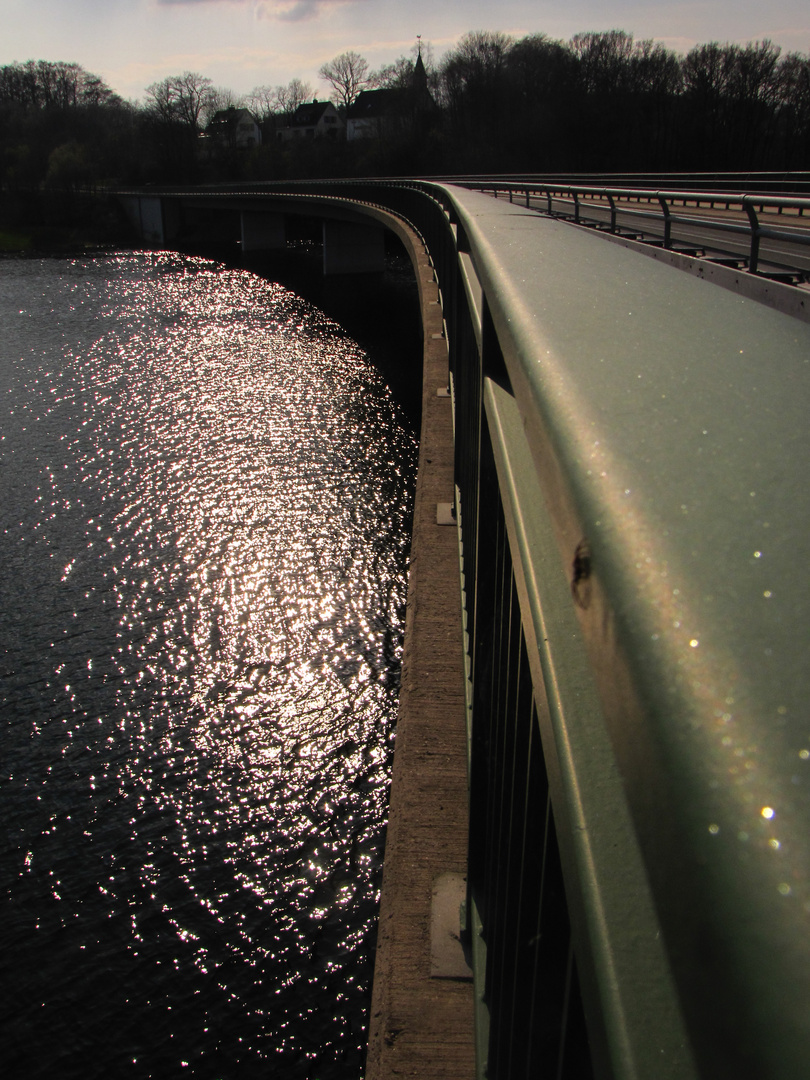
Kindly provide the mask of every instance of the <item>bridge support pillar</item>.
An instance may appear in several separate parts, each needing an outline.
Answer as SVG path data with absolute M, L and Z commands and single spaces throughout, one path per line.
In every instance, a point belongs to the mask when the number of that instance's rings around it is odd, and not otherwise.
M 162 212 L 163 240 L 165 244 L 171 246 L 183 231 L 183 214 L 181 206 L 177 199 L 162 200 Z
M 285 220 L 283 214 L 241 212 L 241 247 L 243 252 L 275 250 L 284 249 L 286 244 Z
M 323 221 L 323 271 L 326 276 L 342 274 L 379 273 L 384 270 L 384 228 L 377 226 L 362 225 L 341 221 Z
M 161 199 L 152 197 L 132 196 L 121 198 L 121 203 L 128 220 L 144 243 L 162 247 L 165 241 L 163 209 Z
M 142 239 L 144 243 L 156 246 L 163 246 L 165 242 L 162 202 L 160 198 L 142 198 L 138 199 L 139 205 L 139 225 Z

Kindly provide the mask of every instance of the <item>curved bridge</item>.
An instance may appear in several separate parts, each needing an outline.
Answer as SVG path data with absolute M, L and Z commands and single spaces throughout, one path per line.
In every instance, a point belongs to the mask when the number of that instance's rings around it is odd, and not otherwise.
M 346 226 L 326 225 L 325 243 L 344 250 L 326 268 L 372 270 L 380 227 L 397 230 L 420 266 L 423 313 L 434 299 L 435 327 L 426 329 L 426 350 L 448 370 L 453 429 L 453 510 L 460 556 L 463 653 L 469 777 L 469 849 L 466 924 L 474 955 L 477 1071 L 490 1077 L 804 1078 L 810 1053 L 810 595 L 804 582 L 810 554 L 810 497 L 804 473 L 810 450 L 810 296 L 800 289 L 544 217 L 519 203 L 443 184 L 347 182 L 254 190 L 128 195 L 131 214 L 158 243 L 175 243 L 198 208 L 240 224 L 243 246 L 280 243 L 279 219 L 302 213 Z M 394 1006 L 376 990 L 368 1075 L 389 1076 L 418 1054 Z

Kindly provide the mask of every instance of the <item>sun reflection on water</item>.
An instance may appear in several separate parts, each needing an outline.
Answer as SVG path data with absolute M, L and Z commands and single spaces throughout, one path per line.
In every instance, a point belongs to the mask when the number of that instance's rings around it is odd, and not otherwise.
M 49 502 L 56 517 L 82 492 L 97 491 L 99 511 L 86 518 L 85 547 L 59 563 L 63 586 L 97 563 L 101 588 L 114 597 L 118 630 L 111 653 L 82 656 L 83 677 L 103 686 L 111 705 L 99 718 L 105 751 L 94 761 L 85 836 L 101 843 L 114 820 L 122 822 L 127 843 L 108 835 L 109 862 L 97 886 L 111 917 L 126 912 L 132 953 L 144 958 L 171 940 L 172 965 L 205 998 L 204 1014 L 211 1021 L 225 1002 L 243 1018 L 246 1059 L 295 1065 L 362 1048 L 380 872 L 403 627 L 411 492 L 415 471 L 415 442 L 378 371 L 358 346 L 324 315 L 280 287 L 203 260 L 155 254 L 121 257 L 86 273 L 103 323 L 93 344 L 63 357 L 83 412 L 71 438 L 62 443 L 68 464 L 80 474 L 69 498 L 52 462 Z M 216 1056 L 221 1025 L 206 1021 L 197 1052 Z M 62 753 L 85 726 L 69 718 Z M 319 1024 L 300 1021 L 318 1001 Z

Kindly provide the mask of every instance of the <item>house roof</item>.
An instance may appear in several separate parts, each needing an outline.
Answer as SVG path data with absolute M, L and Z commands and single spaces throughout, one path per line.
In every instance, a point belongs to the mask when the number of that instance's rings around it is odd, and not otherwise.
M 246 116 L 252 120 L 255 119 L 248 109 L 238 109 L 232 106 L 214 113 L 210 123 L 230 123 L 242 119 Z
M 290 127 L 305 127 L 316 126 L 327 110 L 335 107 L 329 102 L 320 102 L 316 101 L 300 104 L 288 122 Z
M 372 90 L 361 91 L 353 104 L 348 107 L 346 115 L 347 119 L 378 118 L 389 114 L 395 106 L 401 93 L 395 89 L 384 88 Z

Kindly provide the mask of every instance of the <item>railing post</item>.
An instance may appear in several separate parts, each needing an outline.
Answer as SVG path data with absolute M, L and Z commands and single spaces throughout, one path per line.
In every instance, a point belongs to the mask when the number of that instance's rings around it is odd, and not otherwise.
M 760 241 L 760 228 L 755 206 L 748 196 L 743 196 L 743 204 L 749 220 L 751 231 L 751 241 L 749 261 L 749 273 L 757 273 Z
M 610 232 L 615 235 L 616 229 L 616 210 L 615 201 L 613 195 L 609 193 L 605 193 L 610 206 Z
M 661 207 L 664 219 L 664 248 L 668 250 L 671 246 L 671 221 L 669 205 L 665 197 L 659 193 L 658 200 Z

